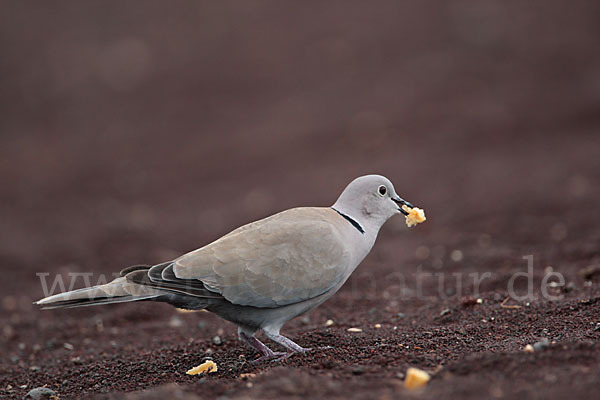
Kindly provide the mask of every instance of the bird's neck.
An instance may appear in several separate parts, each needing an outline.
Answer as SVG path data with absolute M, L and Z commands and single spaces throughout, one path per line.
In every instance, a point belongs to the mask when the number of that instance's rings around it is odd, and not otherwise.
M 381 220 L 373 216 L 366 213 L 363 209 L 352 206 L 348 206 L 342 202 L 338 201 L 331 207 L 337 212 L 351 223 L 360 233 L 376 236 L 380 228 L 385 222 L 385 220 Z

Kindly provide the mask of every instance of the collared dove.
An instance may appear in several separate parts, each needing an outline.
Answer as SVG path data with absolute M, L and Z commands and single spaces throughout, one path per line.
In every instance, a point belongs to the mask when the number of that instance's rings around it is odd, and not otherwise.
M 106 284 L 50 296 L 37 302 L 46 309 L 146 300 L 166 302 L 180 308 L 196 310 L 206 309 L 237 325 L 239 338 L 261 354 L 259 360 L 287 357 L 291 353 L 309 351 L 279 333 L 281 327 L 288 321 L 317 307 L 337 292 L 372 248 L 380 228 L 392 216 L 399 213 L 408 214 L 403 208 L 414 208 L 411 204 L 399 197 L 389 179 L 378 175 L 368 175 L 357 178 L 350 183 L 331 207 L 303 207 L 290 209 L 238 228 L 218 240 L 169 262 L 151 266 L 135 266 L 124 269 L 118 278 Z M 273 351 L 254 336 L 261 329 L 268 338 L 284 347 L 288 352 L 282 353 Z

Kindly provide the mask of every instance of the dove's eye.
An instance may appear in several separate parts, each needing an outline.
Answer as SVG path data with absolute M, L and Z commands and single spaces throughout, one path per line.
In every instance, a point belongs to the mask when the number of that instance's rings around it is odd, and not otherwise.
M 378 194 L 381 196 L 385 196 L 387 192 L 387 190 L 386 186 L 382 185 L 380 185 L 378 189 Z

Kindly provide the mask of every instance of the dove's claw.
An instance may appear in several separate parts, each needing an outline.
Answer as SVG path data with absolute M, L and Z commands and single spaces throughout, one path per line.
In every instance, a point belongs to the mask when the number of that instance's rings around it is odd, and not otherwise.
M 281 356 L 271 361 L 274 362 L 280 362 L 285 360 L 292 356 L 295 353 L 291 352 L 287 352 L 289 353 L 285 353 Z
M 269 360 L 276 362 L 284 361 L 295 353 L 305 353 L 314 350 L 311 348 L 304 348 L 298 345 L 289 339 L 279 334 L 267 333 L 268 337 L 289 350 L 288 352 L 274 352 L 267 346 L 260 341 L 255 337 L 247 334 L 240 330 L 238 332 L 240 339 L 251 347 L 259 352 L 262 355 L 251 363 L 255 363 L 253 364 Z
M 252 361 L 253 364 L 262 363 L 260 362 L 269 361 L 278 361 L 282 360 L 286 358 L 290 355 L 290 353 L 282 352 L 271 352 L 271 354 L 266 355 L 262 355 L 262 356 Z
M 291 351 L 287 353 L 275 353 L 277 354 L 281 354 L 281 356 L 273 360 L 273 362 L 280 362 L 285 360 L 296 354 L 306 353 L 313 350 L 312 348 L 303 348 L 302 351 Z

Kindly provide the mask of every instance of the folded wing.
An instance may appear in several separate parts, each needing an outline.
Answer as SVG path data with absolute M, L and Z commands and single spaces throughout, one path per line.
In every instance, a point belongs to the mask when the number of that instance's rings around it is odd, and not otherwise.
M 202 248 L 187 254 L 175 260 L 170 269 L 176 279 L 201 281 L 207 289 L 235 304 L 258 307 L 276 307 L 295 303 L 315 297 L 325 293 L 343 279 L 348 261 L 349 254 L 335 225 L 330 222 L 328 218 L 337 218 L 332 210 L 316 208 L 295 208 L 275 215 L 240 228 Z

